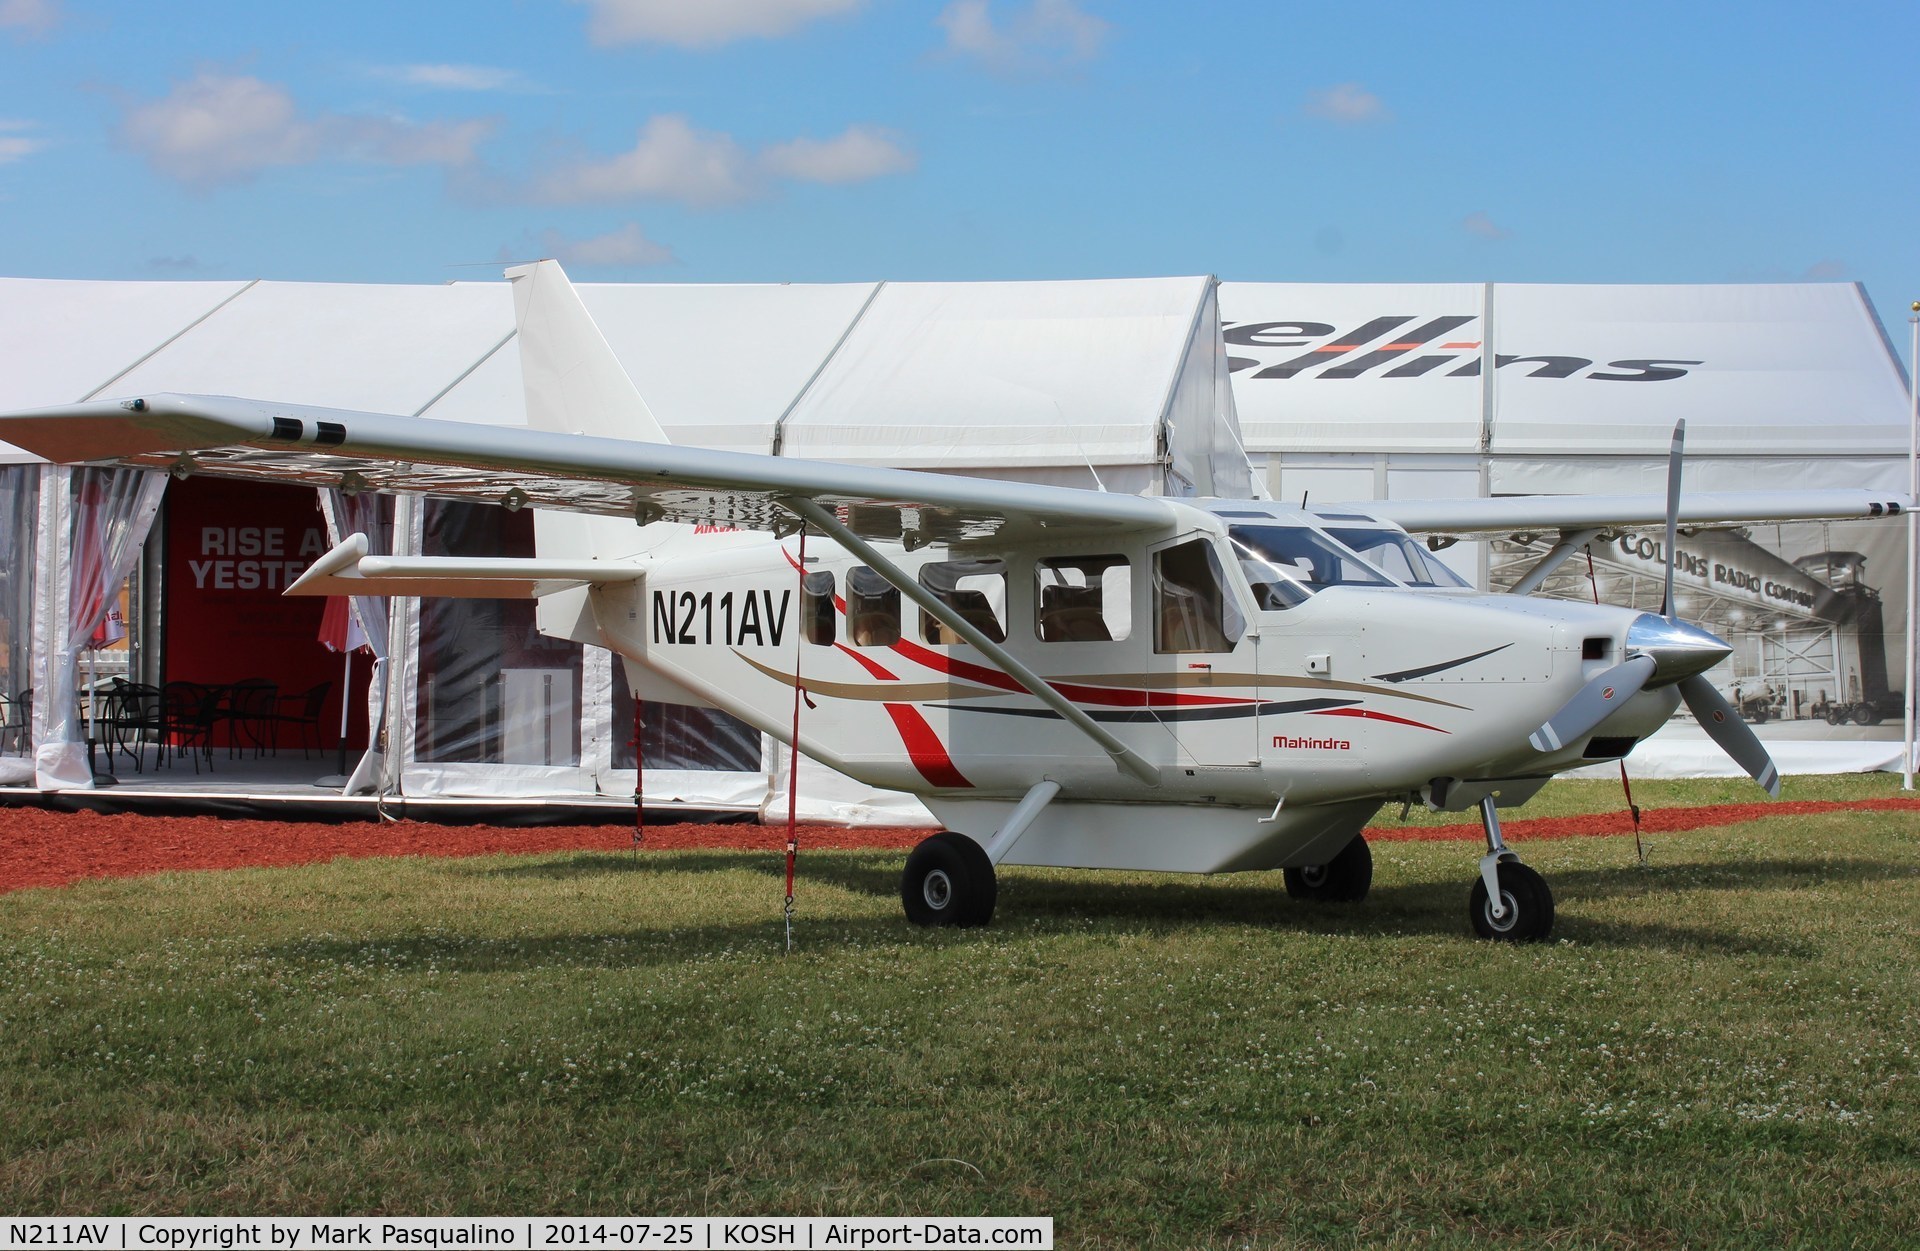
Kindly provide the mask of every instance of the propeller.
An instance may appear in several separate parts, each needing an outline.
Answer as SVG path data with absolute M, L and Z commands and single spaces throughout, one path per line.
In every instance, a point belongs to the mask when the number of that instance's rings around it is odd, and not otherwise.
M 1626 639 L 1628 658 L 1592 679 L 1528 738 L 1535 751 L 1552 752 L 1585 736 L 1651 682 L 1677 685 L 1692 714 L 1714 742 L 1776 799 L 1781 789 L 1777 769 L 1759 738 L 1704 676 L 1705 671 L 1721 662 L 1733 649 L 1709 632 L 1677 618 L 1673 584 L 1686 421 L 1677 421 L 1670 449 L 1667 496 L 1664 586 L 1661 615 L 1644 614 L 1629 627 Z

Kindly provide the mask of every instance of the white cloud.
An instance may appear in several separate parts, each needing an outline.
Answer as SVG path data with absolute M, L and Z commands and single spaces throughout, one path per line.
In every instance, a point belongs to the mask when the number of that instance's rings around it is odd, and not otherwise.
M 37 124 L 30 121 L 0 118 L 0 165 L 8 164 L 22 159 L 46 147 L 45 141 L 30 134 L 20 133 L 37 129 Z
M 572 239 L 554 230 L 543 231 L 539 240 L 541 253 L 570 266 L 628 267 L 659 266 L 677 263 L 678 258 L 671 249 L 650 239 L 639 224 L 631 223 L 604 235 L 583 239 Z
M 58 0 L 0 0 L 0 28 L 13 30 L 25 35 L 42 35 L 51 30 L 62 18 Z
M 554 169 L 534 181 L 531 198 L 552 203 L 598 203 L 637 200 L 668 200 L 700 208 L 740 202 L 764 193 L 771 178 L 842 184 L 858 182 L 913 169 L 915 159 L 888 130 L 859 124 L 828 140 L 799 138 L 752 152 L 728 134 L 698 130 L 680 115 L 659 115 L 648 120 L 632 149 L 608 159 L 580 161 Z
M 1468 233 L 1484 239 L 1499 241 L 1511 238 L 1513 232 L 1495 223 L 1485 211 L 1475 211 L 1461 220 L 1461 227 Z
M 1358 124 L 1385 121 L 1391 116 L 1380 97 L 1356 82 L 1348 82 L 1310 93 L 1305 111 L 1310 115 L 1341 124 Z
M 592 42 L 603 46 L 636 42 L 664 43 L 691 48 L 715 47 L 743 38 L 774 38 L 783 36 L 807 23 L 856 11 L 866 0 L 576 0 L 592 9 L 587 31 Z
M 916 163 L 912 154 L 903 148 L 889 132 L 873 126 L 855 125 L 828 141 L 800 138 L 764 149 L 760 163 L 771 175 L 805 181 L 838 184 L 866 181 L 884 175 L 911 171 Z
M 681 115 L 659 115 L 648 120 L 633 149 L 607 160 L 576 163 L 547 175 L 537 197 L 560 203 L 621 201 L 631 199 L 667 199 L 701 207 L 747 199 L 757 190 L 753 163 L 747 151 L 728 135 L 697 130 Z
M 518 70 L 486 66 L 458 64 L 415 64 L 373 67 L 375 77 L 409 86 L 438 90 L 485 92 L 506 91 L 522 92 L 532 90 L 532 84 Z
M 1003 27 L 994 23 L 989 0 L 953 0 L 935 19 L 945 31 L 947 51 L 976 60 L 992 71 L 1005 73 L 1048 68 L 1089 60 L 1097 54 L 1110 26 L 1105 20 L 1079 10 L 1072 0 L 1036 0 L 1012 15 Z
M 144 157 L 158 173 L 202 187 L 247 180 L 265 169 L 330 161 L 398 165 L 465 165 L 473 161 L 476 148 L 495 128 L 491 121 L 415 123 L 406 119 L 324 113 L 302 115 L 285 88 L 248 76 L 206 69 L 162 98 L 130 107 L 120 123 L 121 144 Z

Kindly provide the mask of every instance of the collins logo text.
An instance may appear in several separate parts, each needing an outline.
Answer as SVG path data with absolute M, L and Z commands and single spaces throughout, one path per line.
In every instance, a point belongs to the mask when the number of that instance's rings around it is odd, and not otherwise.
M 1271 364 L 1250 357 L 1230 356 L 1229 367 L 1233 373 L 1254 370 L 1249 376 L 1258 379 L 1353 379 L 1370 373 L 1384 378 L 1408 378 L 1434 374 L 1447 377 L 1475 377 L 1481 373 L 1483 344 L 1473 316 L 1441 316 L 1413 326 L 1416 316 L 1379 316 L 1344 332 L 1334 324 L 1312 321 L 1223 322 L 1223 336 L 1229 347 L 1293 349 L 1286 358 Z M 1527 377 L 1625 382 L 1662 382 L 1684 377 L 1700 360 L 1654 359 L 1622 359 L 1598 365 L 1592 358 L 1572 355 L 1513 355 L 1497 354 L 1496 369 L 1519 368 Z

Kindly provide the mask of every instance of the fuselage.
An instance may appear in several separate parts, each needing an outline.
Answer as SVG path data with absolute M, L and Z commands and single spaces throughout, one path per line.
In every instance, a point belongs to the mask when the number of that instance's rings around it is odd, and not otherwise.
M 799 750 L 871 785 L 916 793 L 952 825 L 989 823 L 1043 777 L 1061 785 L 1061 808 L 1188 807 L 1181 824 L 1226 829 L 1191 865 L 1177 855 L 1045 855 L 1044 835 L 1027 854 L 1054 861 L 1216 869 L 1292 862 L 1313 843 L 1347 837 L 1381 802 L 1407 797 L 1458 810 L 1491 793 L 1502 803 L 1524 802 L 1553 773 L 1624 753 L 1667 719 L 1678 701 L 1669 687 L 1636 694 L 1593 733 L 1550 754 L 1532 749 L 1526 737 L 1595 674 L 1620 661 L 1634 611 L 1478 593 L 1457 584 L 1392 527 L 1239 501 L 1180 509 L 1180 523 L 1143 541 L 1084 536 L 1036 544 L 886 551 L 886 556 L 1150 763 L 1153 784 L 1127 775 L 1085 735 L 877 574 L 819 536 L 801 539 L 652 526 L 645 581 L 595 590 L 594 613 L 602 638 L 628 659 L 635 688 L 654 698 L 710 702 L 783 741 L 792 737 L 796 682 L 804 689 Z

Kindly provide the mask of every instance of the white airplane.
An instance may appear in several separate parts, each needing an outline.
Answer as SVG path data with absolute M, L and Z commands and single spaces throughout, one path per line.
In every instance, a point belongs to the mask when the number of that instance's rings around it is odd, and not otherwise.
M 1764 747 L 1704 676 L 1732 648 L 1673 615 L 1527 598 L 1554 567 L 1598 535 L 1664 524 L 1670 554 L 1677 527 L 1900 515 L 1909 501 L 1857 491 L 1679 496 L 1679 431 L 1675 431 L 1668 495 L 1379 501 L 1300 509 L 1260 500 L 1159 498 L 671 446 L 556 264 L 512 270 L 531 428 L 503 428 L 222 397 L 160 394 L 0 416 L 0 437 L 54 460 L 429 495 L 537 509 L 535 559 L 375 557 L 355 534 L 315 564 L 288 593 L 537 597 L 542 631 L 618 651 L 640 698 L 713 705 L 861 782 L 917 794 L 945 827 L 909 854 L 900 891 L 907 918 L 919 925 L 983 925 L 993 916 L 999 864 L 1213 873 L 1280 868 L 1293 897 L 1358 902 L 1371 885 L 1371 857 L 1360 830 L 1385 802 L 1422 802 L 1439 811 L 1479 810 L 1487 842 L 1468 902 L 1474 932 L 1496 940 L 1542 940 L 1553 928 L 1553 895 L 1503 842 L 1497 809 L 1524 803 L 1558 772 L 1626 755 L 1685 702 L 1708 733 L 1773 795 L 1779 779 Z M 1411 536 L 1558 535 L 1553 549 L 1509 595 L 1480 594 L 1451 573 Z

